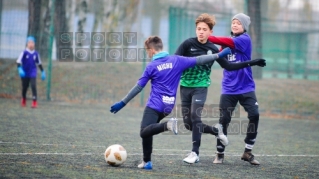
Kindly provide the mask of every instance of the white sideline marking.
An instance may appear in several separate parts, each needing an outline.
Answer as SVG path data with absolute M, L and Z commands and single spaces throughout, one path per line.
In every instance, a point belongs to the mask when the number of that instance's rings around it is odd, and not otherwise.
M 13 156 L 34 155 L 60 155 L 64 156 L 71 155 L 104 155 L 104 153 L 52 153 L 0 153 L 0 156 Z M 0 141 L 0 145 L 3 144 L 27 145 L 32 145 L 51 146 L 55 146 L 76 147 L 89 147 L 87 146 L 78 145 L 66 144 L 40 144 L 36 143 L 20 142 L 6 142 Z M 313 154 L 307 155 L 301 155 L 297 154 L 293 155 L 285 154 L 254 154 L 254 156 L 259 157 L 319 157 L 319 155 L 311 155 Z M 170 153 L 166 154 L 154 153 L 151 155 L 166 156 L 182 156 L 186 155 L 179 152 L 189 152 L 189 150 L 168 149 L 153 149 L 153 151 L 163 151 L 178 152 L 176 153 Z M 238 157 L 242 156 L 242 154 L 236 153 L 231 153 L 225 152 L 226 157 Z M 201 153 L 200 156 L 207 157 L 211 156 L 215 156 L 215 154 L 201 154 L 204 153 L 212 153 L 212 151 L 202 151 L 201 149 Z M 143 154 L 141 153 L 128 153 L 128 155 L 135 156 L 140 156 Z M 102 148 L 106 149 L 107 146 L 88 146 L 91 147 L 98 148 Z M 140 148 L 132 148 L 129 150 L 138 151 L 142 151 L 142 149 Z
M 0 145 L 3 144 L 7 144 L 24 145 L 33 145 L 50 146 L 57 146 L 74 147 L 88 147 L 88 146 L 77 145 L 67 144 L 39 144 L 35 143 L 19 142 L 6 142 L 0 141 Z M 189 150 L 185 150 L 169 149 L 153 149 L 155 152 L 156 150 L 163 151 L 175 151 L 179 152 L 182 151 L 189 152 Z M 106 150 L 107 146 L 102 146 L 102 145 L 100 146 L 89 146 L 89 147 L 100 148 L 105 148 Z M 141 150 L 141 148 L 134 148 L 137 150 Z
M 0 153 L 0 156 L 17 156 L 36 155 L 60 155 L 64 156 L 77 155 L 90 155 L 88 156 L 97 155 L 104 155 L 104 153 Z M 288 155 L 282 154 L 274 155 L 262 154 L 258 154 L 253 156 L 264 157 L 319 157 L 319 155 Z M 155 154 L 157 153 L 151 155 L 164 156 L 180 156 L 185 154 Z M 227 157 L 238 157 L 242 155 L 240 154 L 233 154 L 227 155 L 227 153 L 226 152 Z M 140 156 L 143 154 L 139 153 L 134 153 L 130 154 L 127 155 L 131 156 Z M 205 157 L 214 156 L 212 155 L 205 155 L 201 154 L 200 156 Z
M 69 144 L 41 144 L 35 143 L 19 142 L 6 142 L 0 141 L 0 145 L 3 144 L 9 144 L 24 145 L 35 145 L 50 146 L 63 146 L 78 147 L 88 147 L 86 146 L 77 145 Z M 89 147 L 102 148 L 106 148 L 106 146 L 91 146 Z
M 62 156 L 67 155 L 97 155 L 93 153 L 0 153 L 0 155 L 16 156 L 31 155 L 64 155 Z

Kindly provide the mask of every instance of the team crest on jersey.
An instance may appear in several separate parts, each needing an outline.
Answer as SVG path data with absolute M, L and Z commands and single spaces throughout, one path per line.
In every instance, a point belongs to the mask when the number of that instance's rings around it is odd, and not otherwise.
M 174 104 L 175 100 L 175 97 L 163 96 L 162 95 L 162 99 L 163 103 L 170 104 Z
M 228 61 L 236 61 L 236 57 L 235 54 L 229 54 L 231 55 L 227 55 Z
M 209 50 L 207 52 L 208 55 L 212 54 L 212 52 L 213 51 Z
M 36 60 L 36 55 L 35 56 L 34 54 L 33 59 Z
M 29 58 L 28 54 L 27 56 L 26 54 L 26 58 Z

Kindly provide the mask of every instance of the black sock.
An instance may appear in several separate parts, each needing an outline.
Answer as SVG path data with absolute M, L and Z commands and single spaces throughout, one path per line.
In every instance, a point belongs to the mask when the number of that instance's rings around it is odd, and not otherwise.
M 149 157 L 143 157 L 143 161 L 146 163 L 152 160 L 151 159 L 150 157 Z
M 198 155 L 199 154 L 199 150 L 201 142 L 202 130 L 202 123 L 200 122 L 194 122 L 192 123 L 193 127 L 192 134 L 192 139 L 193 143 L 192 150 L 194 152 Z
M 249 149 L 245 148 L 244 152 L 251 152 L 252 150 L 253 149 Z
M 195 152 L 198 156 L 199 154 L 199 150 L 198 149 L 196 150 L 197 149 L 194 150 L 193 148 L 192 152 Z

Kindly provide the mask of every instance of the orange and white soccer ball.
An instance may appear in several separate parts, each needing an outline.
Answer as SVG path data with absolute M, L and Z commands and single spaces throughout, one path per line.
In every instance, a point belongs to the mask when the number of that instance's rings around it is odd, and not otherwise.
M 106 150 L 104 156 L 107 163 L 112 166 L 119 166 L 125 162 L 127 158 L 127 153 L 124 147 L 118 144 L 116 144 L 109 146 Z

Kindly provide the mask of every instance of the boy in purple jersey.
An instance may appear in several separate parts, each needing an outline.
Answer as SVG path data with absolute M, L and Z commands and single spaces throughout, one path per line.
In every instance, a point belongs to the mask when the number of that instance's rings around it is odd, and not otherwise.
M 22 84 L 22 95 L 21 106 L 24 107 L 26 106 L 26 95 L 29 84 L 31 84 L 32 94 L 32 99 L 33 99 L 31 107 L 36 109 L 37 105 L 37 93 L 36 84 L 37 70 L 36 66 L 37 64 L 41 71 L 41 79 L 45 81 L 45 72 L 43 69 L 41 62 L 40 57 L 37 51 L 35 51 L 35 39 L 32 35 L 27 38 L 27 46 L 25 50 L 21 53 L 17 60 L 17 65 L 19 74 L 21 78 Z
M 220 109 L 221 115 L 219 123 L 223 126 L 223 131 L 226 136 L 227 134 L 227 128 L 231 120 L 231 114 L 235 108 L 238 102 L 242 105 L 247 112 L 249 121 L 245 142 L 246 143 L 244 153 L 241 158 L 243 160 L 248 162 L 253 165 L 259 165 L 260 163 L 256 160 L 251 152 L 256 140 L 259 118 L 258 104 L 255 92 L 255 85 L 252 74 L 252 68 L 245 68 L 235 71 L 230 71 L 224 70 L 222 85 L 222 92 L 220 100 Z M 209 40 L 214 43 L 222 46 L 231 48 L 232 54 L 228 56 L 228 61 L 235 63 L 243 62 L 251 58 L 252 46 L 250 36 L 246 32 L 250 24 L 250 17 L 242 13 L 238 13 L 232 18 L 231 29 L 231 37 L 220 37 L 210 36 Z M 214 163 L 223 163 L 225 147 L 219 139 L 217 139 L 217 154 Z
M 177 119 L 172 118 L 167 122 L 159 123 L 163 118 L 170 114 L 175 104 L 176 97 L 176 93 L 182 73 L 185 69 L 193 67 L 196 65 L 201 65 L 211 63 L 216 59 L 225 57 L 229 52 L 229 47 L 216 54 L 204 55 L 197 57 L 185 57 L 174 55 L 170 55 L 166 52 L 162 51 L 163 47 L 162 40 L 156 36 L 151 36 L 144 43 L 148 56 L 152 57 L 152 61 L 147 66 L 145 70 L 135 86 L 130 91 L 121 101 L 116 103 L 111 106 L 110 112 L 116 113 L 120 110 L 143 89 L 149 80 L 151 80 L 151 90 L 149 98 L 145 108 L 141 125 L 140 135 L 142 139 L 143 153 L 143 159 L 142 163 L 138 165 L 138 168 L 145 169 L 152 169 L 152 164 L 151 159 L 153 136 L 168 130 L 172 131 L 175 134 L 177 134 Z M 220 131 L 216 128 L 208 125 L 205 130 L 214 135 L 219 135 Z M 243 68 L 249 66 L 252 62 L 243 62 L 245 63 L 231 64 L 237 68 Z M 226 59 L 223 63 L 230 64 Z M 227 140 L 225 134 L 222 140 Z

